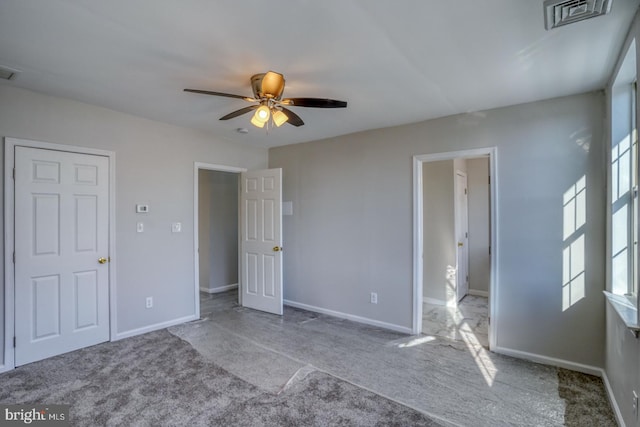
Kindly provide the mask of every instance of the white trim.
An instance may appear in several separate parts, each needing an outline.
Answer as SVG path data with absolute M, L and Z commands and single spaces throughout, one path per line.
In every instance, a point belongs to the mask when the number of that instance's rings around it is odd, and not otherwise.
M 201 289 L 199 285 L 199 220 L 199 207 L 198 203 L 199 195 L 199 186 L 198 173 L 199 169 L 227 172 L 239 173 L 246 172 L 246 168 L 225 165 L 204 163 L 200 162 L 194 162 L 194 195 L 193 199 L 194 231 L 194 291 L 194 305 L 195 309 L 194 316 L 199 319 L 200 315 L 200 303 L 199 292 Z M 202 291 L 209 292 L 207 290 Z
M 238 287 L 238 283 L 219 287 L 215 288 L 206 288 L 200 287 L 199 290 L 206 293 L 210 294 L 214 294 L 229 291 L 227 290 L 237 289 Z
M 490 238 L 492 251 L 491 258 L 491 269 L 489 299 L 489 314 L 491 319 L 496 319 L 489 324 L 489 346 L 491 350 L 497 345 L 498 327 L 498 294 L 499 284 L 498 269 L 499 249 L 497 245 L 499 235 L 498 230 L 498 179 L 497 162 L 498 158 L 497 147 L 483 148 L 413 156 L 413 291 L 413 311 L 412 334 L 420 334 L 422 330 L 423 273 L 423 194 L 422 167 L 424 162 L 444 160 L 451 160 L 457 158 L 473 158 L 489 156 L 490 192 L 491 196 L 490 203 L 490 215 L 491 229 Z
M 15 281 L 13 264 L 14 240 L 14 190 L 13 169 L 15 165 L 15 147 L 19 146 L 101 156 L 107 157 L 109 162 L 109 255 L 111 259 L 109 265 L 109 317 L 110 339 L 115 340 L 117 328 L 116 267 L 117 263 L 116 248 L 116 207 L 115 162 L 116 154 L 112 151 L 91 148 L 6 137 L 4 153 L 4 258 L 5 271 L 4 280 L 5 299 L 4 320 L 5 324 L 4 363 L 0 368 L 0 372 L 8 371 L 15 368 L 15 351 L 13 347 L 13 339 L 15 328 L 14 300 L 15 296 Z
M 530 361 L 537 363 L 563 368 L 596 376 L 601 377 L 604 371 L 599 367 L 577 363 L 565 360 L 517 350 L 497 346 L 491 350 L 496 353 Z
M 413 249 L 413 308 L 412 333 L 416 335 L 420 334 L 422 330 L 422 325 L 423 305 L 421 301 L 424 295 L 423 286 L 424 277 L 423 272 L 423 194 L 423 162 L 418 156 L 414 156 L 413 159 Z
M 118 333 L 113 341 L 119 340 L 163 329 L 176 325 L 200 319 L 198 316 L 190 315 L 187 316 L 159 323 L 131 330 L 119 333 Z
M 411 335 L 412 333 L 411 328 L 367 318 L 359 316 L 336 311 L 332 310 L 309 305 L 306 304 L 288 300 L 283 300 L 284 305 L 305 310 L 319 313 L 356 322 L 399 332 Z
M 625 423 L 619 406 L 616 399 L 611 385 L 605 370 L 602 370 L 601 377 L 604 383 L 608 399 L 611 406 L 615 415 L 617 423 L 621 427 L 625 427 Z
M 489 292 L 487 291 L 473 289 L 469 289 L 468 294 L 474 296 L 487 297 L 488 299 L 489 295 Z

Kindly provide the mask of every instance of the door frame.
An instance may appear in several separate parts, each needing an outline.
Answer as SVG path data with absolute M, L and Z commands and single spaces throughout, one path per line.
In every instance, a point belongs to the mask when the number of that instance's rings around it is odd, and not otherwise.
M 109 214 L 108 234 L 109 256 L 112 261 L 108 263 L 109 273 L 109 331 L 110 341 L 117 341 L 116 272 L 117 263 L 116 248 L 116 215 L 115 202 L 116 198 L 115 175 L 115 152 L 85 147 L 6 137 L 4 151 L 4 263 L 5 267 L 4 276 L 4 354 L 3 363 L 0 367 L 0 372 L 8 371 L 15 368 L 15 351 L 13 345 L 13 339 L 15 332 L 15 276 L 13 260 L 15 229 L 15 207 L 13 170 L 15 166 L 15 146 L 92 155 L 103 156 L 109 158 Z
M 247 171 L 247 168 L 232 166 L 199 162 L 194 162 L 194 245 L 194 278 L 195 300 L 195 314 L 196 318 L 200 318 L 200 300 L 199 296 L 200 290 L 199 282 L 200 278 L 199 271 L 199 181 L 198 170 L 209 170 L 223 172 L 230 172 L 240 174 Z M 241 294 L 243 293 L 239 291 L 239 303 L 241 303 Z M 240 290 L 241 284 L 239 279 L 238 286 Z M 240 230 L 240 224 L 238 224 L 238 234 Z M 239 187 L 237 192 L 240 193 Z M 240 239 L 239 233 L 237 238 Z M 239 261 L 239 269 L 241 265 Z
M 420 155 L 413 155 L 413 306 L 412 333 L 416 335 L 422 333 L 423 293 L 423 207 L 424 203 L 423 196 L 423 164 L 427 162 L 489 156 L 490 191 L 490 226 L 491 264 L 489 302 L 489 344 L 490 350 L 496 347 L 499 325 L 499 309 L 498 300 L 499 284 L 498 269 L 499 249 L 497 244 L 498 240 L 498 175 L 497 166 L 498 158 L 497 147 L 482 148 Z

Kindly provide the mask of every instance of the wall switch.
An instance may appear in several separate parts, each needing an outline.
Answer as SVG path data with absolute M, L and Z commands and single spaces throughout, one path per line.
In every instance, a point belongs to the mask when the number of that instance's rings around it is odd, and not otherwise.
M 633 414 L 637 419 L 638 415 L 638 395 L 636 391 L 632 391 L 632 406 Z
M 139 222 L 138 221 L 136 230 L 139 234 L 140 233 L 144 232 L 144 226 L 143 222 Z
M 293 208 L 292 201 L 283 201 L 282 204 L 282 215 L 286 215 L 288 216 L 293 215 Z
M 174 222 L 176 223 L 172 223 L 172 233 L 177 233 L 181 232 L 181 223 L 179 222 Z
M 149 206 L 147 205 L 137 204 L 136 207 L 136 212 L 139 213 L 148 213 L 149 211 Z
M 146 308 L 149 309 L 153 307 L 153 297 L 147 297 L 146 300 Z
M 378 302 L 378 298 L 377 293 L 373 292 L 370 295 L 370 302 L 373 304 L 377 304 Z

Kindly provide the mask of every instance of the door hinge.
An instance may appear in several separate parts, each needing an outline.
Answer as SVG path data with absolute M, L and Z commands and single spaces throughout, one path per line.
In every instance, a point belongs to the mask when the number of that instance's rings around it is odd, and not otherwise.
M 12 176 L 15 181 L 16 170 L 14 167 L 12 171 Z
M 488 184 L 491 184 L 491 177 L 489 174 L 488 179 Z
M 491 324 L 491 317 L 488 317 L 488 324 Z
M 468 238 L 468 232 L 465 232 L 465 238 Z
M 13 347 L 16 348 L 16 338 L 14 335 L 13 340 Z
M 15 264 L 15 260 L 16 256 L 15 258 L 15 252 L 13 252 L 12 257 L 14 265 Z
M 465 187 L 464 192 L 464 194 L 467 195 L 467 190 Z
M 488 249 L 489 255 L 491 255 L 491 246 L 489 246 Z

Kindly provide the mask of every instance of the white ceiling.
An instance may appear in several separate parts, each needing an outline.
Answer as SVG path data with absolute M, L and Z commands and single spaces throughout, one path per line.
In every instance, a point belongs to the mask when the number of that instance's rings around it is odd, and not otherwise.
M 0 83 L 69 98 L 160 121 L 207 131 L 221 139 L 265 147 L 308 141 L 370 129 L 406 124 L 433 118 L 585 92 L 605 87 L 640 0 L 614 0 L 611 14 L 545 32 L 542 0 L 402 0 L 323 0 L 245 0 L 241 1 L 209 0 L 1 0 L 0 5 L 0 64 L 23 71 L 14 81 Z M 182 88 L 196 88 L 251 96 L 250 75 L 271 70 L 285 74 L 285 97 L 322 97 L 348 101 L 348 109 L 291 108 L 307 123 L 299 128 L 287 125 L 267 132 L 250 126 L 250 114 L 222 122 L 217 118 L 247 105 L 243 100 L 185 93 Z M 248 135 L 235 132 L 238 127 L 250 129 Z

